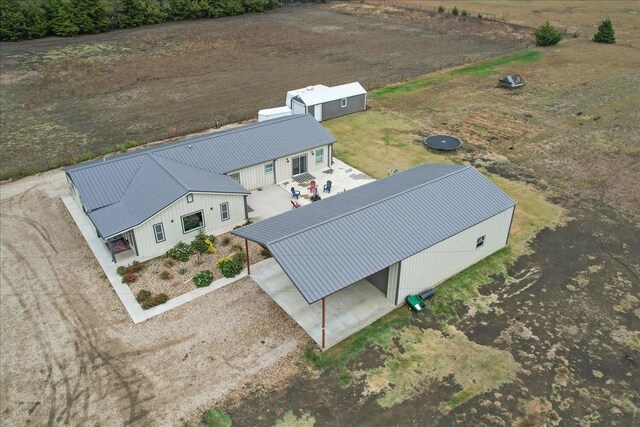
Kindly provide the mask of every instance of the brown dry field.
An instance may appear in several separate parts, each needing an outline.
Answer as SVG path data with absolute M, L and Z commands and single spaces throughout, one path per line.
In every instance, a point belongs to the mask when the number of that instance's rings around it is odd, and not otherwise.
M 620 42 L 614 46 L 592 45 L 584 35 L 543 51 L 540 61 L 517 66 L 529 83 L 525 90 L 511 93 L 496 90 L 494 77 L 463 76 L 415 93 L 372 101 L 373 108 L 364 114 L 391 114 L 412 130 L 380 129 L 377 140 L 387 135 L 407 143 L 381 150 L 375 145 L 362 170 L 407 166 L 416 147 L 410 144 L 422 132 L 437 130 L 460 133 L 470 142 L 455 157 L 514 179 L 530 182 L 567 208 L 573 219 L 566 227 L 540 232 L 528 254 L 481 292 L 495 302 L 490 311 L 471 313 L 457 306 L 461 318 L 451 325 L 476 345 L 509 353 L 520 368 L 515 379 L 499 388 L 483 393 L 447 412 L 438 408 L 460 389 L 453 377 L 421 384 L 418 395 L 388 409 L 380 407 L 377 394 L 366 394 L 366 384 L 356 381 L 343 388 L 335 371 L 316 372 L 307 370 L 302 353 L 311 340 L 249 279 L 210 294 L 139 325 L 132 324 L 60 200 L 67 190 L 62 171 L 54 170 L 0 186 L 0 419 L 2 425 L 122 425 L 199 425 L 203 411 L 215 405 L 230 413 L 236 425 L 271 425 L 290 410 L 297 416 L 310 413 L 318 425 L 622 425 L 637 425 L 640 415 L 640 303 L 640 230 L 622 211 L 638 217 L 638 166 L 638 21 L 611 14 Z M 546 14 L 565 27 L 585 27 L 610 11 L 606 4 L 628 5 L 626 1 L 591 5 L 589 15 L 568 13 L 560 2 L 545 2 Z M 389 355 L 380 349 L 368 348 L 348 368 L 360 372 L 378 369 Z M 373 16 L 359 17 L 336 14 L 341 19 L 366 21 L 367 26 L 402 29 L 404 20 L 416 22 L 413 13 L 397 21 L 383 13 Z M 327 14 L 325 7 L 292 7 L 266 15 L 268 19 L 300 13 Z M 180 23 L 131 31 L 130 42 L 177 27 Z M 435 318 L 414 316 L 411 325 L 429 332 L 443 327 Z M 95 98 L 112 116 L 111 128 L 127 114 L 114 115 L 108 93 Z M 535 18 L 539 2 L 518 2 L 518 13 Z M 135 89 L 164 84 L 142 79 L 127 88 L 135 105 Z M 499 14 L 504 3 L 486 2 L 481 9 Z M 80 40 L 41 40 L 43 52 L 49 51 L 45 44 L 76 43 Z M 257 17 L 231 18 L 230 30 Z M 255 76 L 263 72 L 253 62 L 246 69 Z M 344 154 L 350 142 L 345 136 L 337 144 Z M 88 37 L 94 45 L 100 37 L 121 37 L 116 33 Z M 152 117 L 154 110 L 143 104 L 139 111 Z M 408 26 L 412 34 L 423 34 L 414 24 Z M 8 78 L 3 65 L 3 96 Z M 50 133 L 59 128 L 47 125 L 40 129 Z M 73 86 L 80 89 L 86 83 L 78 79 Z M 167 136 L 164 125 L 156 138 Z M 326 125 L 339 130 L 340 121 Z M 167 102 L 159 92 L 158 105 Z M 195 27 L 214 23 L 186 23 Z
M 444 28 L 437 22 L 402 23 L 348 15 L 348 6 L 332 4 L 287 6 L 267 13 L 211 20 L 162 24 L 155 26 L 66 39 L 54 38 L 2 44 L 0 59 L 0 120 L 2 124 L 0 179 L 25 175 L 113 151 L 127 140 L 146 143 L 256 117 L 259 109 L 283 105 L 287 90 L 319 83 L 329 85 L 358 81 L 370 88 L 449 66 L 504 53 L 522 47 L 530 37 L 519 28 L 500 23 L 477 26 L 465 25 L 471 34 L 454 27 Z

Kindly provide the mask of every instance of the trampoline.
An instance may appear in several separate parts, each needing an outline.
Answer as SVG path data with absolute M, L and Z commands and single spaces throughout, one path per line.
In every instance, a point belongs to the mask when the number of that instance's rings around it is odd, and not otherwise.
M 428 147 L 439 150 L 449 151 L 458 149 L 462 144 L 461 140 L 453 136 L 447 135 L 433 135 L 425 138 L 425 143 Z

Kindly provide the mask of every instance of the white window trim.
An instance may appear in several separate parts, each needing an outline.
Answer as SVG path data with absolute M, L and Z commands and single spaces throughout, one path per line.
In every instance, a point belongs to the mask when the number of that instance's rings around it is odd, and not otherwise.
M 230 219 L 230 215 L 229 204 L 228 202 L 225 202 L 220 204 L 220 213 L 221 221 L 226 221 Z M 226 218 L 224 217 L 223 212 L 223 206 L 227 207 L 226 208 Z
M 192 194 L 187 194 L 186 198 L 187 202 L 188 203 L 192 203 L 194 199 L 194 195 Z
M 264 166 L 265 170 L 265 174 L 272 174 L 273 172 L 273 162 L 268 162 L 270 163 L 265 163 Z M 270 170 L 267 170 L 268 169 Z
M 202 210 L 198 210 L 181 216 L 181 225 L 183 234 L 187 234 L 196 231 L 205 227 L 205 220 L 204 211 Z M 184 218 L 198 213 L 201 213 L 202 221 L 202 225 L 199 227 L 194 228 L 188 231 L 185 231 L 184 222 Z
M 153 225 L 153 230 L 156 243 L 164 242 L 166 240 L 166 236 L 163 224 L 162 222 L 154 224 Z M 162 235 L 162 239 L 159 240 L 158 237 L 158 231 L 156 230 L 156 226 L 160 226 L 161 233 Z
M 347 107 L 347 98 L 342 98 L 341 101 L 341 108 L 343 108 Z
M 318 149 L 316 149 L 315 154 L 315 165 L 320 164 L 324 162 L 324 149 L 322 148 Z M 318 154 L 319 152 L 321 156 L 319 160 L 318 158 Z

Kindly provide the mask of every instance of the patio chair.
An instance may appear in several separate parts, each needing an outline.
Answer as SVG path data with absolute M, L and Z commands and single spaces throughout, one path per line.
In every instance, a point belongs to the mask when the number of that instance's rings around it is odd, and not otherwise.
M 298 199 L 301 193 L 293 187 L 291 187 L 292 198 L 293 197 L 297 199 Z
M 323 192 L 331 193 L 332 183 L 331 179 L 330 181 L 329 179 L 326 184 L 325 184 L 323 188 Z
M 297 201 L 293 201 L 292 199 L 291 203 L 292 205 L 292 209 L 301 207 L 301 206 Z
M 311 194 L 313 194 L 317 193 L 317 185 L 315 180 L 311 180 L 309 189 Z

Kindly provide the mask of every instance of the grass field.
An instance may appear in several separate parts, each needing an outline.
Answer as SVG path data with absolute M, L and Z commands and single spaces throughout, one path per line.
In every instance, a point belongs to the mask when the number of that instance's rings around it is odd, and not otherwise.
M 428 22 L 410 25 L 396 17 L 382 20 L 353 14 L 350 5 L 332 4 L 328 5 L 292 5 L 267 13 L 220 19 L 173 23 L 67 39 L 51 38 L 2 45 L 0 79 L 2 138 L 2 161 L 0 179 L 22 176 L 119 150 L 125 144 L 145 143 L 194 132 L 233 122 L 256 118 L 259 109 L 283 105 L 287 90 L 319 83 L 328 85 L 359 81 L 369 89 L 442 68 L 511 51 L 527 43 L 523 34 L 516 29 L 496 38 L 493 32 L 511 28 L 504 24 L 476 28 L 473 34 L 465 34 Z

